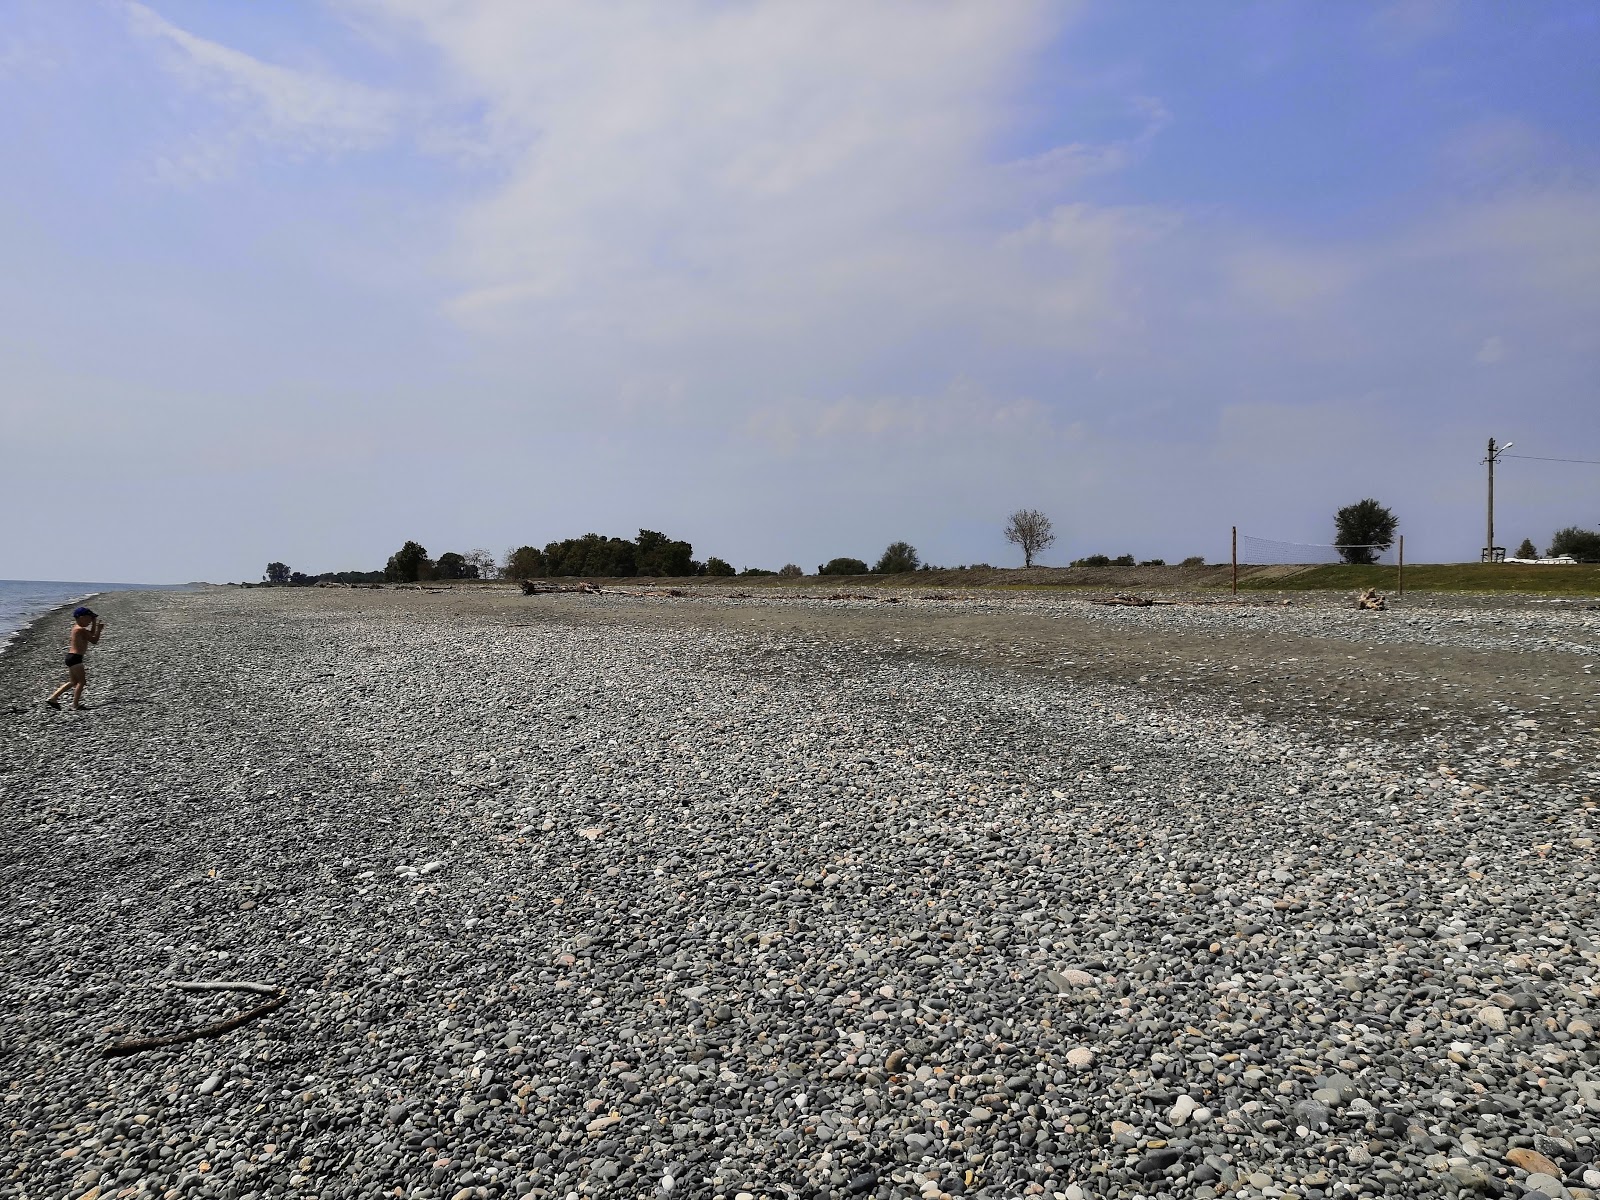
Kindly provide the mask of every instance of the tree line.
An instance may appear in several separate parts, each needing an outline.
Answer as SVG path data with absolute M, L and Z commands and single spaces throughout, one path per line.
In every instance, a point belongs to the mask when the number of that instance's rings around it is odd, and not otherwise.
M 382 571 L 339 571 L 308 575 L 275 561 L 267 565 L 265 583 L 303 587 L 320 583 L 359 584 L 502 578 L 512 580 L 552 577 L 626 578 L 802 576 L 803 568 L 791 562 L 774 571 L 752 566 L 739 571 L 719 556 L 696 560 L 691 543 L 643 528 L 632 540 L 592 533 L 547 543 L 542 548 L 528 545 L 508 549 L 500 562 L 485 549 L 441 553 L 435 560 L 419 542 L 409 540 L 389 558 Z M 1374 563 L 1395 541 L 1399 522 L 1392 510 L 1367 497 L 1335 512 L 1335 546 L 1346 563 Z M 911 543 L 902 540 L 890 543 L 871 567 L 865 559 L 841 555 L 817 566 L 820 576 L 895 574 L 932 570 Z M 1002 531 L 1006 541 L 1020 548 L 1027 568 L 1057 540 L 1050 517 L 1038 510 L 1024 509 L 1012 513 Z M 1568 555 L 1583 562 L 1600 562 L 1600 533 L 1569 526 L 1554 533 L 1546 556 Z M 1071 561 L 1072 567 L 1166 566 L 1165 560 L 1094 554 Z M 1538 557 L 1531 539 L 1524 539 L 1516 557 Z M 1204 565 L 1204 557 L 1191 555 L 1179 565 L 1189 567 Z

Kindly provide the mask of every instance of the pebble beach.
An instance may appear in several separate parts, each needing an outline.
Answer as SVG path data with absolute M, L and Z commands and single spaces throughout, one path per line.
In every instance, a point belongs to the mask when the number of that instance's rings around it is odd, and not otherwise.
M 881 1198 L 1491 1196 L 1600 1199 L 1600 768 L 1600 613 L 1591 602 L 1408 598 L 1385 613 L 1355 613 L 1344 596 L 1112 609 L 1078 596 L 891 592 L 834 600 L 826 590 L 532 597 L 488 586 L 445 590 L 227 589 L 101 595 L 108 633 L 89 658 L 89 712 L 53 713 L 38 703 L 58 679 L 64 618 L 42 618 L 0 657 L 0 879 L 0 1198 L 168 1197 L 471 1200 L 505 1197 Z M 243 979 L 283 990 L 285 1005 L 227 1034 L 110 1059 L 109 1045 L 222 1020 L 263 997 L 171 986 Z

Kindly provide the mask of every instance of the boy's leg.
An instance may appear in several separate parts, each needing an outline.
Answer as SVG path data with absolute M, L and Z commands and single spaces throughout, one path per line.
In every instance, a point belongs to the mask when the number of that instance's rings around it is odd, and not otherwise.
M 85 668 L 79 664 L 71 668 L 71 682 L 74 692 L 74 709 L 83 709 L 82 696 L 87 681 Z
M 66 682 L 62 683 L 47 699 L 45 703 L 49 706 L 59 708 L 59 698 L 71 688 L 73 687 L 73 681 L 69 678 Z

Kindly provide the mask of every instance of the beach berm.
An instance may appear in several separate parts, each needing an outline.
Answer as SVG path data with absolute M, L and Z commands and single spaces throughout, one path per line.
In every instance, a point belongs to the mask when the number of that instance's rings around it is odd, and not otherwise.
M 724 1197 L 1248 1197 L 1600 1195 L 1600 945 L 1595 666 L 1600 614 L 1580 603 L 1408 598 L 1382 613 L 1355 613 L 1347 596 L 1108 609 L 1081 598 L 907 589 L 836 601 L 825 591 L 526 597 L 500 585 L 443 590 L 227 589 L 103 595 L 94 602 L 117 632 L 98 649 L 87 713 L 40 709 L 40 681 L 60 666 L 54 637 L 26 637 L 0 659 L 0 872 L 0 1197 Z M 246 980 L 289 996 L 275 1011 L 216 1036 L 107 1059 L 110 1045 L 222 1021 L 263 999 L 170 984 Z

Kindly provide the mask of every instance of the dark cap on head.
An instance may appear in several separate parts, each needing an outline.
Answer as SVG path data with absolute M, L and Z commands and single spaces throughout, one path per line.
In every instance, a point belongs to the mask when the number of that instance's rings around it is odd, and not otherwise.
M 96 615 L 93 611 L 87 607 L 81 606 L 75 609 L 72 615 L 76 618 L 87 616 L 92 617 Z

